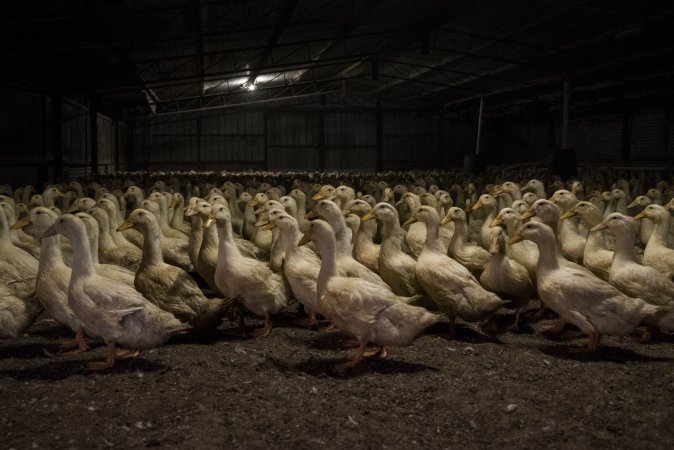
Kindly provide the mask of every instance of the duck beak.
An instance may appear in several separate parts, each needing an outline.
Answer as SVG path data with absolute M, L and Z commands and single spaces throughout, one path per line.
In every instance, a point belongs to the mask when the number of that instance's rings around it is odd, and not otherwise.
M 637 206 L 637 204 L 636 200 L 632 202 L 626 207 L 629 209 L 633 208 Z
M 509 239 L 508 244 L 509 245 L 511 245 L 520 242 L 524 240 L 523 236 L 520 234 L 516 234 Z
M 305 219 L 310 219 L 318 217 L 318 214 L 314 208 L 306 213 L 305 215 Z
M 489 225 L 490 228 L 501 225 L 503 222 L 502 217 L 501 215 L 497 215 L 492 221 Z
M 197 211 L 191 207 L 189 207 L 185 210 L 184 215 L 185 217 L 189 217 L 193 216 L 197 214 Z
M 495 197 L 496 196 L 500 194 L 505 192 L 501 187 L 494 189 L 491 195 Z
M 249 207 L 253 207 L 259 204 L 257 197 L 254 197 L 248 204 L 247 206 Z
M 318 201 L 327 198 L 327 196 L 321 191 L 312 196 L 312 198 L 313 200 Z
M 341 211 L 342 215 L 345 216 L 346 216 L 351 213 L 351 210 L 347 208 L 347 209 Z
M 453 221 L 453 218 L 450 216 L 446 216 L 441 220 L 440 225 L 445 225 Z
M 276 228 L 276 224 L 272 222 L 268 222 L 268 223 L 261 226 L 260 229 L 261 230 L 271 230 L 275 228 Z M 257 224 L 256 225 L 257 227 Z
M 215 222 L 216 218 L 214 213 L 210 213 L 207 219 L 205 220 L 203 224 L 203 228 L 210 228 Z
M 265 211 L 264 207 L 260 207 L 260 208 L 254 210 L 254 214 L 260 214 L 264 212 Z
M 307 244 L 308 242 L 312 240 L 309 234 L 303 234 L 300 240 L 297 245 L 300 246 Z
M 416 215 L 414 215 L 410 217 L 403 223 L 403 226 L 412 224 L 413 223 L 417 222 L 417 218 Z
M 480 197 L 474 206 L 470 209 L 475 210 L 476 210 L 482 207 L 483 205 L 482 199 Z
M 31 223 L 27 216 L 25 216 L 10 227 L 11 230 L 16 230 L 30 225 Z
M 634 217 L 635 220 L 640 220 L 646 217 L 647 217 L 644 211 L 642 211 L 635 216 Z
M 178 202 L 177 199 L 178 198 L 173 198 L 169 206 L 169 208 L 174 208 L 176 207 Z
M 263 227 L 270 224 L 270 221 L 267 219 L 262 219 L 255 223 L 255 226 L 259 228 Z
M 40 238 L 44 238 L 59 235 L 58 222 L 52 225 L 49 229 L 44 232 Z
M 576 212 L 573 208 L 564 213 L 560 216 L 560 220 L 569 218 L 574 217 L 578 214 Z
M 129 229 L 134 227 L 136 225 L 127 218 L 116 230 L 116 231 L 121 232 Z
M 527 220 L 535 216 L 535 213 L 533 209 L 527 209 L 520 217 L 520 218 L 522 221 Z
M 602 230 L 607 228 L 607 226 L 605 223 L 601 222 L 590 229 L 590 233 L 591 232 Z
M 371 220 L 376 218 L 376 216 L 373 211 L 370 211 L 364 215 L 361 219 L 362 220 Z

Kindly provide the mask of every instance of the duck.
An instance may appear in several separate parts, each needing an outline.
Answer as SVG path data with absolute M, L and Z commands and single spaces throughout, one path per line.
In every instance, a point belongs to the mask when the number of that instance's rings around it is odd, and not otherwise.
M 10 232 L 10 225 L 4 209 L 0 207 L 0 282 L 11 286 L 13 291 L 23 298 L 27 298 L 34 292 L 38 269 L 39 264 L 38 260 L 29 253 L 13 244 Z
M 116 358 L 138 356 L 135 352 L 117 353 L 115 347 L 117 343 L 138 350 L 149 348 L 164 344 L 173 335 L 186 329 L 186 325 L 182 323 L 171 314 L 162 310 L 151 303 L 133 288 L 109 278 L 102 277 L 96 273 L 92 260 L 84 222 L 70 214 L 63 214 L 42 236 L 49 237 L 60 233 L 68 237 L 72 245 L 74 254 L 71 277 L 68 292 L 68 303 L 81 321 L 86 331 L 103 339 L 107 345 L 107 354 L 104 361 L 88 363 L 87 369 L 100 370 L 113 367 Z
M 438 307 L 442 311 L 449 317 L 450 325 L 449 335 L 454 336 L 454 322 L 458 316 L 467 322 L 490 321 L 493 315 L 499 308 L 507 303 L 502 300 L 495 294 L 484 289 L 468 269 L 448 256 L 439 238 L 439 229 L 440 219 L 435 209 L 427 206 L 422 206 L 415 215 L 407 221 L 420 221 L 426 225 L 427 231 L 425 244 L 416 266 L 416 277 L 423 289 Z
M 98 248 L 100 261 L 107 264 L 114 264 L 125 268 L 135 273 L 138 269 L 142 258 L 142 251 L 137 247 L 129 243 L 123 246 L 118 246 L 114 241 L 110 232 L 110 218 L 103 208 L 95 207 L 88 210 L 88 214 L 92 216 L 98 223 Z
M 271 247 L 273 242 L 271 230 L 262 230 L 256 226 L 256 228 L 252 235 L 251 240 L 257 247 L 269 254 L 271 251 Z M 257 192 L 248 206 L 253 207 L 264 205 L 269 199 L 265 192 Z M 254 216 L 253 226 L 258 220 L 256 210 L 253 210 Z
M 318 246 L 322 262 L 317 280 L 317 294 L 319 307 L 325 317 L 339 329 L 356 337 L 358 343 L 358 347 L 352 359 L 334 367 L 340 373 L 356 367 L 364 358 L 366 347 L 369 341 L 383 347 L 377 354 L 382 358 L 388 356 L 388 345 L 408 345 L 429 327 L 443 318 L 439 315 L 432 313 L 421 307 L 409 305 L 410 299 L 398 296 L 389 290 L 361 278 L 345 277 L 338 276 L 335 232 L 330 225 L 322 221 L 313 221 L 309 227 L 308 233 L 301 239 L 300 244 L 311 239 Z
M 70 328 L 75 334 L 74 340 L 62 343 L 62 348 L 82 353 L 87 348 L 84 336 L 84 331 L 81 322 L 68 303 L 68 288 L 71 276 L 71 268 L 65 264 L 61 251 L 60 236 L 56 235 L 49 237 L 44 237 L 40 240 L 41 254 L 35 288 L 36 295 L 47 314 L 60 323 Z M 55 223 L 59 216 L 56 212 L 44 207 L 37 207 L 30 210 L 29 214 L 11 226 L 16 230 L 30 226 L 39 237 Z
M 478 243 L 486 250 L 489 246 L 489 242 L 491 233 L 488 225 L 493 221 L 497 213 L 497 202 L 495 198 L 489 194 L 482 194 L 478 199 L 471 209 L 473 211 L 482 209 L 484 212 L 484 219 L 480 227 L 480 231 Z
M 217 286 L 222 293 L 229 297 L 235 298 L 246 308 L 256 314 L 264 317 L 265 321 L 264 327 L 251 333 L 252 337 L 259 338 L 269 335 L 272 329 L 271 315 L 280 311 L 287 306 L 290 292 L 281 275 L 272 271 L 268 265 L 256 259 L 243 256 L 234 242 L 229 211 L 225 205 L 213 205 L 209 217 L 204 223 L 205 229 L 216 224 L 219 238 L 218 262 L 216 267 L 215 280 Z
M 654 225 L 653 221 L 649 220 L 642 220 L 638 223 L 640 224 L 639 237 L 641 244 L 645 247 L 653 231 Z M 627 207 L 628 209 L 632 209 L 636 208 L 635 215 L 642 211 L 645 207 L 649 205 L 653 202 L 651 198 L 643 195 L 638 195 Z
M 350 233 L 340 209 L 332 200 L 321 200 L 316 203 L 314 208 L 306 215 L 308 219 L 319 215 L 326 220 L 333 228 L 337 242 L 337 247 L 336 252 L 338 272 L 340 276 L 347 277 L 360 277 L 385 288 L 390 289 L 388 285 L 383 281 L 381 277 L 353 258 L 352 253 L 352 247 Z
M 34 258 L 39 259 L 40 251 L 40 247 L 35 239 L 28 234 L 24 233 L 19 234 L 19 230 L 10 228 L 10 238 L 13 244 L 31 254 Z M 4 201 L 0 201 L 0 207 L 3 208 L 8 222 L 12 224 L 17 221 L 15 209 L 12 203 Z
M 305 214 L 308 212 L 306 206 L 306 194 L 302 190 L 298 189 L 293 189 L 289 192 L 288 196 L 292 198 L 296 201 L 297 205 L 297 211 L 296 218 L 300 227 L 300 230 L 306 230 L 309 224 L 309 220 L 305 218 Z M 288 210 L 288 206 L 286 204 L 286 210 Z
M 646 332 L 641 336 L 642 342 L 647 342 L 656 326 L 666 332 L 674 332 L 674 282 L 665 275 L 650 266 L 644 266 L 637 261 L 634 244 L 637 224 L 633 218 L 619 213 L 612 213 L 591 229 L 596 232 L 600 230 L 610 230 L 616 237 L 616 249 L 610 269 L 609 282 L 630 297 L 638 297 L 653 305 L 666 306 L 670 310 L 663 313 L 648 325 Z
M 362 217 L 362 221 L 366 222 L 376 219 L 381 223 L 382 237 L 380 248 L 378 265 L 382 279 L 396 295 L 407 297 L 425 294 L 416 277 L 416 260 L 403 250 L 405 231 L 401 228 L 397 210 L 387 202 L 381 202 L 376 204 L 372 210 Z
M 646 218 L 652 220 L 654 224 L 654 228 L 652 233 L 644 250 L 643 259 L 644 264 L 649 265 L 664 274 L 671 279 L 674 275 L 674 249 L 667 248 L 668 237 L 670 230 L 670 212 L 664 207 L 654 203 L 647 206 L 639 213 L 634 217 L 637 221 Z
M 545 184 L 541 181 L 537 179 L 531 179 L 522 186 L 521 190 L 528 190 L 532 191 L 535 195 L 537 199 L 543 199 L 547 197 L 545 190 Z
M 586 238 L 579 230 L 578 221 L 574 216 L 570 216 L 565 220 L 560 220 L 557 236 L 563 253 L 566 258 L 578 264 L 582 264 Z M 552 203 L 561 207 L 561 214 L 567 211 L 578 202 L 574 194 L 567 190 L 556 190 L 551 199 Z
M 96 219 L 89 214 L 84 212 L 73 214 L 85 223 L 86 230 L 90 245 L 92 261 L 96 273 L 104 277 L 111 278 L 134 288 L 134 272 L 116 264 L 99 263 L 98 243 L 99 241 L 99 225 Z
M 536 267 L 538 259 L 538 250 L 536 245 L 530 241 L 523 241 L 506 246 L 506 255 L 511 259 L 520 264 L 526 268 L 533 283 L 535 284 L 535 279 Z M 520 232 L 522 225 L 521 215 L 512 208 L 503 208 L 490 224 L 491 228 L 498 226 L 505 225 L 508 237 L 511 238 Z
M 178 230 L 188 235 L 190 234 L 191 230 L 191 224 L 185 223 L 184 219 L 185 207 L 185 203 L 184 196 L 179 192 L 174 192 L 172 195 L 172 200 L 169 208 L 174 210 L 173 214 L 171 218 L 170 224 L 171 228 Z
M 506 253 L 506 244 L 508 240 L 504 229 L 497 226 L 490 229 L 491 233 L 490 248 L 490 258 L 484 270 L 480 275 L 480 281 L 486 289 L 497 294 L 500 298 L 512 300 L 516 311 L 514 323 L 509 327 L 509 331 L 519 332 L 520 314 L 525 311 L 530 300 L 535 294 L 533 283 L 526 268 L 508 257 Z
M 164 236 L 162 232 L 161 247 L 164 260 L 169 264 L 179 267 L 188 272 L 194 272 L 194 267 L 189 259 L 189 255 L 187 249 L 189 241 L 181 238 L 175 238 Z M 158 221 L 160 221 L 160 213 L 159 206 L 156 202 L 148 200 L 143 200 L 138 207 L 149 211 L 154 214 Z
M 144 239 L 143 258 L 139 269 L 134 278 L 134 286 L 145 298 L 163 310 L 171 313 L 182 322 L 191 325 L 194 331 L 198 332 L 215 328 L 227 313 L 232 301 L 231 299 L 210 299 L 205 296 L 193 278 L 181 268 L 164 263 L 160 243 L 161 238 L 160 227 L 156 218 L 152 213 L 142 209 L 136 209 L 129 214 L 126 220 L 117 228 L 122 230 L 129 227 L 135 227 L 141 231 Z
M 305 246 L 298 246 L 301 236 L 298 222 L 291 214 L 277 210 L 279 214 L 271 214 L 269 226 L 278 228 L 279 232 L 278 242 L 284 253 L 283 271 L 294 297 L 305 307 L 309 319 L 299 324 L 314 328 L 317 324 L 316 313 L 323 314 L 318 305 L 317 286 L 317 281 L 321 260 L 316 253 Z
M 123 220 L 117 204 L 107 198 L 100 198 L 96 201 L 95 205 L 102 209 L 107 213 L 108 219 L 108 233 L 114 242 L 119 247 L 128 248 L 126 247 L 135 246 L 139 251 L 142 247 L 142 236 L 138 230 L 130 229 L 122 233 L 116 232 L 116 228 L 121 224 Z M 80 208 L 80 211 L 86 211 L 93 208 L 85 209 Z M 138 254 L 140 253 L 134 250 L 133 254 Z
M 539 259 L 537 267 L 537 291 L 543 303 L 558 314 L 564 322 L 577 326 L 588 338 L 587 346 L 583 348 L 574 348 L 573 351 L 596 352 L 602 334 L 624 336 L 630 333 L 645 319 L 659 314 L 664 308 L 650 305 L 640 298 L 633 298 L 625 295 L 612 285 L 587 272 L 560 263 L 563 258 L 559 255 L 553 230 L 546 224 L 539 222 L 529 222 L 524 224 L 519 234 L 510 239 L 509 243 L 516 243 L 523 239 L 531 240 L 537 244 L 539 251 Z
M 0 339 L 14 339 L 24 334 L 33 323 L 43 310 L 42 306 L 35 296 L 24 297 L 21 292 L 16 292 L 10 285 L 0 284 Z
M 189 238 L 187 233 L 173 228 L 169 225 L 168 204 L 166 196 L 161 192 L 153 192 L 145 199 L 159 204 L 159 222 L 163 236 L 176 239 L 183 240 L 187 243 Z
M 602 233 L 591 232 L 587 236 L 583 251 L 582 263 L 587 268 L 604 281 L 609 281 L 609 272 L 613 256 L 613 251 L 609 249 Z M 587 228 L 591 229 L 602 221 L 602 211 L 590 202 L 586 201 L 579 201 L 572 207 L 559 217 L 562 223 L 572 217 L 578 217 L 585 223 Z
M 464 210 L 458 207 L 450 207 L 445 216 L 440 223 L 443 225 L 452 221 L 455 225 L 455 229 L 448 248 L 448 254 L 457 261 L 466 267 L 472 273 L 477 276 L 484 270 L 490 259 L 490 252 L 478 245 L 471 245 L 467 243 L 467 238 L 468 234 L 466 214 Z
M 379 265 L 380 245 L 373 242 L 377 229 L 377 225 L 375 221 L 366 221 L 361 219 L 372 210 L 370 204 L 360 199 L 350 200 L 343 212 L 344 217 L 352 213 L 359 217 L 359 226 L 353 238 L 353 255 L 354 259 L 364 265 L 375 273 L 379 274 Z

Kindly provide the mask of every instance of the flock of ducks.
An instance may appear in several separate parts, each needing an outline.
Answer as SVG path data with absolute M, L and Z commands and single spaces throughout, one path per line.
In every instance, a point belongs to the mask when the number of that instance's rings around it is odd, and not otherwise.
M 670 210 L 674 209 L 674 186 L 652 174 L 588 170 L 566 183 L 536 169 L 497 169 L 474 178 L 460 172 L 425 172 L 320 174 L 222 173 L 123 174 L 83 185 L 77 181 L 49 186 L 38 194 L 32 186 L 0 186 L 0 338 L 13 338 L 23 334 L 43 311 L 73 331 L 74 338 L 63 343 L 64 350 L 81 353 L 87 349 L 86 337 L 101 339 L 107 346 L 106 360 L 87 364 L 90 369 L 112 368 L 116 360 L 133 357 L 141 350 L 164 344 L 176 333 L 197 333 L 216 328 L 224 318 L 237 318 L 245 334 L 244 312 L 264 318 L 264 326 L 249 333 L 257 339 L 271 334 L 274 316 L 296 300 L 304 313 L 297 324 L 316 328 L 321 317 L 351 337 L 349 344 L 357 349 L 352 359 L 335 367 L 340 371 L 349 370 L 368 356 L 387 357 L 390 345 L 408 345 L 434 323 L 443 322 L 452 338 L 456 319 L 478 324 L 485 333 L 499 332 L 493 317 L 502 307 L 514 310 L 514 320 L 508 331 L 519 332 L 523 321 L 536 319 L 546 307 L 560 316 L 552 332 L 574 324 L 588 339 L 587 346 L 570 350 L 595 352 L 603 335 L 628 336 L 643 326 L 637 338 L 646 342 L 654 331 L 674 332 L 674 251 Z M 541 308 L 535 316 L 527 312 L 531 300 L 540 298 Z M 378 350 L 365 352 L 370 343 Z

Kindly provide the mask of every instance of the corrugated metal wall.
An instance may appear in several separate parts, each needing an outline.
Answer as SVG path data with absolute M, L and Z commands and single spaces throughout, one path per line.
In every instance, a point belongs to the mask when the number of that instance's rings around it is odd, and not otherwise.
M 91 137 L 89 110 L 87 106 L 71 99 L 63 99 L 60 110 L 61 122 L 56 125 L 54 106 L 60 104 L 52 96 L 23 90 L 18 87 L 0 86 L 0 177 L 3 181 L 16 185 L 29 183 L 38 185 L 54 179 L 54 132 L 56 126 L 60 126 L 64 178 L 89 174 L 91 170 Z M 120 123 L 99 113 L 97 121 L 99 158 L 98 173 L 109 173 L 125 167 L 120 160 L 120 140 L 117 135 Z

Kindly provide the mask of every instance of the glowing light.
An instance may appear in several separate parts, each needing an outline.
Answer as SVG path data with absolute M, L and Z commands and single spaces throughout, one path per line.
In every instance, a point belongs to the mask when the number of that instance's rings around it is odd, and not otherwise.
M 255 82 L 251 83 L 244 83 L 242 86 L 242 88 L 249 91 L 253 91 L 256 90 L 257 86 L 256 86 Z

